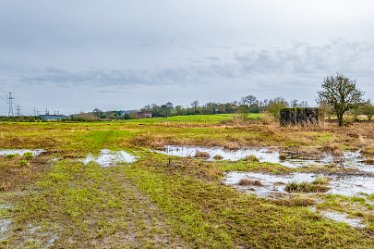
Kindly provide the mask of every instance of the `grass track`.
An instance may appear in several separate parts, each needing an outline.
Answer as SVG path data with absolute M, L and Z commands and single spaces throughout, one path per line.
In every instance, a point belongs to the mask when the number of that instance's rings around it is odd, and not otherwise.
M 55 247 L 82 248 L 92 247 L 135 248 L 174 248 L 178 246 L 185 248 L 373 248 L 373 216 L 363 216 L 370 225 L 366 230 L 357 230 L 341 223 L 333 222 L 309 211 L 307 207 L 288 206 L 242 194 L 219 183 L 225 171 L 233 170 L 280 173 L 293 171 L 279 165 L 250 162 L 224 163 L 205 163 L 199 160 L 189 160 L 174 158 L 168 167 L 168 157 L 148 152 L 148 148 L 170 143 L 215 146 L 281 145 L 299 149 L 322 148 L 337 144 L 343 148 L 369 146 L 374 136 L 367 127 L 355 127 L 350 130 L 338 130 L 331 126 L 316 128 L 281 128 L 274 125 L 264 125 L 260 123 L 240 124 L 230 124 L 231 115 L 210 115 L 137 120 L 103 123 L 0 123 L 0 148 L 45 148 L 51 153 L 30 161 L 27 168 L 19 167 L 20 157 L 9 159 L 0 158 L 0 173 L 8 172 L 8 176 L 12 175 L 12 184 L 0 190 L 0 204 L 14 205 L 10 210 L 0 210 L 0 219 L 10 217 L 13 222 L 10 236 L 0 242 L 0 247 L 8 248 L 21 247 L 37 248 L 47 243 L 48 239 L 56 235 Z M 86 166 L 73 160 L 89 153 L 95 154 L 102 148 L 131 150 L 141 157 L 140 161 L 132 165 L 104 168 L 92 163 Z M 338 210 L 348 210 L 353 215 L 359 215 L 357 207 L 374 210 L 372 206 L 363 204 L 362 200 L 330 196 L 320 207 Z M 365 146 L 358 135 L 346 136 L 347 131 L 365 135 Z M 55 164 L 48 161 L 59 156 L 62 160 Z M 30 226 L 41 227 L 33 235 Z

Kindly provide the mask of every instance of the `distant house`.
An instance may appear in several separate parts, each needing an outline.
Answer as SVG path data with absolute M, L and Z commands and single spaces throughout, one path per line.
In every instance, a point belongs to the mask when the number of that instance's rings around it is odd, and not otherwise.
M 137 112 L 136 117 L 139 118 L 152 118 L 153 116 L 151 112 Z
M 130 115 L 138 112 L 135 110 L 121 110 L 118 112 L 121 117 L 124 117 L 126 115 Z
M 45 121 L 59 121 L 67 118 L 67 116 L 63 115 L 39 115 L 39 118 Z

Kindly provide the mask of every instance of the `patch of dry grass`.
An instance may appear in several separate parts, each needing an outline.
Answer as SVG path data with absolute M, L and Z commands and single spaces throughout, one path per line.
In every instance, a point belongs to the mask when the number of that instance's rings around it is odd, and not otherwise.
M 255 179 L 251 179 L 245 178 L 246 179 L 242 179 L 239 181 L 239 185 L 242 186 L 263 186 L 263 185 L 260 180 Z
M 207 152 L 205 152 L 197 150 L 195 153 L 195 158 L 199 158 L 208 159 L 210 156 L 211 155 Z

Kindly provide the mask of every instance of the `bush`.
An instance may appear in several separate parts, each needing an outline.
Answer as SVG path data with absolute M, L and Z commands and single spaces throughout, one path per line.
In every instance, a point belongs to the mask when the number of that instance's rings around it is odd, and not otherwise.
M 27 152 L 23 154 L 23 157 L 27 160 L 29 160 L 33 158 L 33 154 L 31 152 Z
M 21 160 L 20 162 L 20 166 L 24 167 L 28 166 L 28 161 L 26 160 Z
M 5 158 L 10 159 L 14 158 L 18 155 L 14 154 L 9 154 L 5 156 L 7 157 Z
M 284 108 L 288 107 L 288 104 L 286 100 L 282 98 L 278 97 L 270 101 L 267 107 L 267 111 L 271 114 L 276 118 L 278 119 L 280 114 L 280 111 Z

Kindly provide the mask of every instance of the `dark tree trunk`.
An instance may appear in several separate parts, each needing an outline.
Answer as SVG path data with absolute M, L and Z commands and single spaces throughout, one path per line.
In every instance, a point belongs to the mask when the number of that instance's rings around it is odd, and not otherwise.
M 341 114 L 338 114 L 337 116 L 338 120 L 338 124 L 340 127 L 343 126 L 343 116 L 345 115 Z

